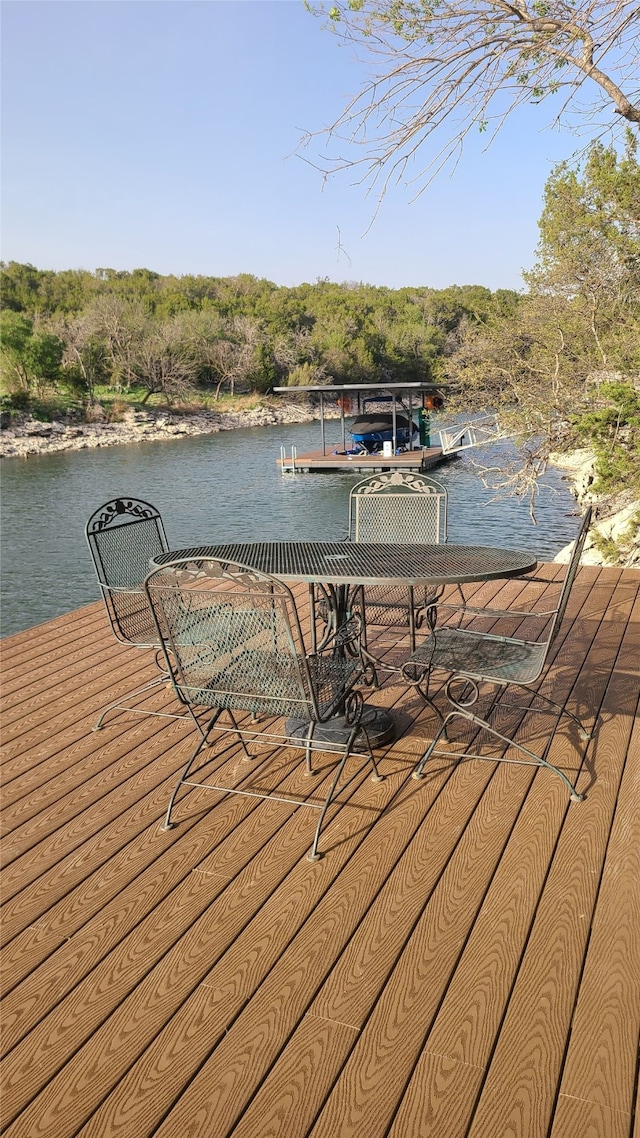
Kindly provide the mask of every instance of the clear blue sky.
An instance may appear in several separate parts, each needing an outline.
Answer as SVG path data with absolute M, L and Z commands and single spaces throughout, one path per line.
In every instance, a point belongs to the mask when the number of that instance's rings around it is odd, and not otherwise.
M 297 0 L 7 0 L 2 6 L 2 259 L 30 262 L 40 269 L 148 268 L 163 273 L 226 276 L 244 272 L 287 286 L 326 277 L 390 287 L 481 283 L 491 288 L 523 288 L 520 272 L 533 264 L 543 187 L 553 163 L 576 150 L 576 137 L 546 129 L 546 111 L 529 107 L 511 119 L 492 147 L 483 154 L 484 136 L 472 140 L 452 177 L 442 173 L 415 203 L 406 187 L 390 190 L 371 228 L 374 202 L 347 172 L 334 176 L 323 186 L 321 175 L 303 158 L 316 162 L 324 147 L 320 138 L 296 153 L 302 134 L 330 125 L 367 75 L 363 65 Z

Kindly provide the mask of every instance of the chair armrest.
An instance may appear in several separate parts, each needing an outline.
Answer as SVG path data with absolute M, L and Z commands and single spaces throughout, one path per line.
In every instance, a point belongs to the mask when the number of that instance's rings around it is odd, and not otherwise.
M 433 655 L 436 644 L 435 635 L 432 631 L 429 638 L 415 650 L 409 658 L 401 666 L 399 670 L 404 680 L 408 685 L 419 687 L 425 678 L 431 672 Z

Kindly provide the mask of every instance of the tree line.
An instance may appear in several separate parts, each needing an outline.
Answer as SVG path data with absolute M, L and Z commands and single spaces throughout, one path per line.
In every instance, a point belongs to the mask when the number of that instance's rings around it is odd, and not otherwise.
M 15 397 L 41 396 L 56 385 L 91 403 L 98 388 L 106 386 L 116 391 L 143 390 L 143 401 L 157 394 L 170 401 L 185 400 L 201 391 L 213 395 L 268 391 L 273 386 L 428 379 L 438 377 L 442 359 L 454 350 L 465 325 L 485 322 L 490 314 L 514 310 L 519 295 L 506 289 L 496 293 L 477 285 L 393 290 L 354 282 L 338 284 L 324 280 L 289 288 L 246 274 L 224 278 L 200 276 L 164 276 L 145 268 L 128 272 L 111 269 L 48 271 L 15 262 L 0 265 L 5 390 Z
M 521 489 L 532 485 L 551 453 L 587 445 L 597 456 L 595 491 L 610 492 L 627 489 L 636 498 L 640 496 L 640 171 L 635 134 L 628 130 L 623 148 L 593 143 L 578 163 L 559 163 L 546 182 L 536 265 L 525 276 L 527 289 L 506 319 L 490 315 L 483 325 L 464 329 L 454 353 L 442 369 L 457 384 L 464 400 L 500 411 L 502 421 L 523 444 L 523 460 L 513 476 Z

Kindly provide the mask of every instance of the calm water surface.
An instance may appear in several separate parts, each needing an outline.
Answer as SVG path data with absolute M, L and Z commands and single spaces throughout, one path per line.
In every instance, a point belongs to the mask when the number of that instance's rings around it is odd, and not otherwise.
M 24 629 L 98 599 L 99 595 L 83 529 L 92 511 L 111 498 L 128 494 L 151 502 L 160 509 L 172 548 L 203 543 L 261 540 L 339 540 L 347 537 L 349 490 L 360 476 L 347 473 L 282 476 L 276 463 L 282 445 L 303 452 L 320 447 L 319 424 L 312 423 L 229 431 L 195 438 L 67 452 L 47 456 L 4 460 L 2 467 L 2 540 L 1 545 L 2 595 L 2 636 Z M 531 524 L 527 502 L 506 498 L 494 502 L 469 461 L 469 454 L 432 471 L 449 490 L 449 541 L 529 549 L 541 560 L 552 560 L 558 550 L 572 540 L 577 528 L 576 504 L 559 472 L 548 473 L 537 506 L 538 526 Z M 482 461 L 498 463 L 510 453 L 509 444 L 501 443 L 493 451 L 481 450 Z M 339 423 L 327 427 L 327 444 L 340 445 Z

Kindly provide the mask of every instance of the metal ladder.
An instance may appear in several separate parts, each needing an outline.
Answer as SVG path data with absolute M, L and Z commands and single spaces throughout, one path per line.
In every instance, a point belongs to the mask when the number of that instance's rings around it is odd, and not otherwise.
M 280 461 L 282 474 L 289 473 L 296 473 L 297 450 L 295 446 L 292 446 L 291 451 L 291 458 L 287 460 L 286 449 L 283 444 L 281 447 L 281 457 Z

